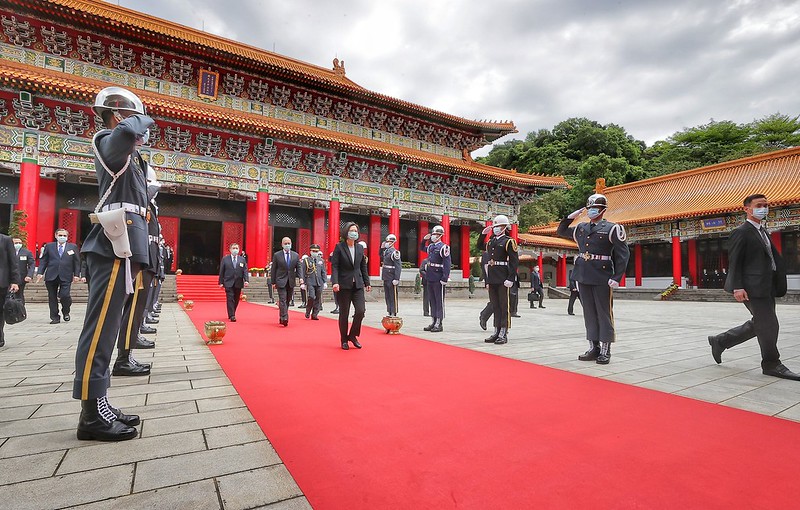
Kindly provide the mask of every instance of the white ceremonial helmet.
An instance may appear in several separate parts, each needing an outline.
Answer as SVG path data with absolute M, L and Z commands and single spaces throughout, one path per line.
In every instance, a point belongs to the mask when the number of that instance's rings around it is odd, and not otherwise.
M 586 208 L 597 207 L 603 208 L 607 208 L 607 199 L 604 194 L 595 193 L 588 197 L 586 204 Z
M 396 235 L 392 234 L 389 234 L 385 239 L 386 242 L 396 243 L 397 239 Z
M 100 91 L 96 97 L 95 102 L 92 108 L 95 113 L 102 118 L 103 111 L 127 111 L 143 115 L 145 115 L 145 108 L 138 96 L 126 89 L 119 87 L 107 87 Z
M 436 235 L 443 236 L 445 232 L 443 226 L 439 225 L 435 225 L 437 226 L 434 226 L 430 233 L 425 235 L 423 239 L 429 239 L 434 235 Z

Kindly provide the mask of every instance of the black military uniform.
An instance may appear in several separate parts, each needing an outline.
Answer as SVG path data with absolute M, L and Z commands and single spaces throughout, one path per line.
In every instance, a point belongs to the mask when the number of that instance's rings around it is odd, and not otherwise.
M 510 299 L 510 291 L 517 274 L 519 258 L 517 242 L 504 231 L 499 235 L 494 235 L 487 245 L 488 258 L 487 283 L 489 287 L 489 295 L 494 313 L 494 323 L 495 333 L 485 340 L 487 343 L 504 344 L 508 342 L 507 333 L 511 326 Z
M 32 279 L 34 275 L 35 263 L 34 257 L 32 252 L 23 246 L 18 250 L 16 250 L 16 257 L 18 265 L 19 277 L 19 288 L 18 295 L 24 304 L 25 301 L 24 290 L 27 283 L 25 280 L 26 277 Z
M 433 231 L 433 235 L 439 235 L 437 242 L 431 242 L 427 247 L 428 259 L 428 267 L 426 273 L 426 283 L 430 306 L 430 310 L 433 321 L 431 325 L 425 327 L 424 330 L 434 332 L 443 332 L 444 304 L 445 285 L 449 279 L 451 263 L 450 247 L 442 241 L 443 230 L 439 231 L 442 227 L 436 226 Z
M 393 245 L 384 249 L 382 256 L 382 268 L 381 272 L 384 289 L 384 293 L 388 316 L 396 316 L 398 312 L 398 294 L 397 290 L 401 275 L 402 269 L 401 254 Z
M 629 257 L 629 249 L 626 243 L 626 233 L 622 226 L 604 219 L 580 223 L 575 227 L 571 227 L 572 218 L 568 217 L 561 221 L 557 230 L 557 236 L 575 239 L 580 253 L 575 259 L 573 278 L 577 281 L 584 313 L 584 318 L 590 349 L 578 358 L 583 361 L 596 361 L 601 364 L 607 364 L 610 360 L 610 344 L 615 341 L 615 330 L 613 318 L 613 291 L 611 281 L 619 283 L 624 275 Z M 586 207 L 606 206 L 606 198 L 601 195 L 592 195 Z
M 481 328 L 485 331 L 487 328 L 488 321 L 492 316 L 494 312 L 493 306 L 491 300 L 489 300 L 484 308 L 479 315 L 479 323 Z M 483 251 L 481 255 L 481 260 L 480 264 L 481 268 L 481 278 L 488 289 L 487 277 L 489 256 L 488 251 Z
M 99 195 L 103 201 L 100 211 L 121 209 L 125 211 L 125 221 L 131 256 L 125 259 L 116 256 L 112 244 L 100 224 L 95 224 L 83 244 L 82 251 L 87 257 L 87 277 L 91 281 L 84 323 L 77 345 L 73 398 L 81 400 L 82 409 L 77 432 L 78 439 L 124 440 L 136 437 L 137 431 L 132 427 L 140 422 L 138 416 L 127 416 L 109 404 L 106 396 L 110 381 L 110 359 L 120 328 L 123 309 L 132 284 L 130 280 L 149 265 L 146 213 L 148 204 L 145 165 L 136 148 L 137 140 L 143 140 L 154 121 L 145 115 L 141 102 L 130 92 L 115 86 L 100 91 L 95 106 L 113 111 L 118 124 L 112 129 L 98 132 L 93 141 Z M 120 110 L 137 113 L 121 120 Z
M 423 309 L 423 315 L 426 317 L 430 316 L 430 303 L 428 297 L 428 292 L 426 276 L 428 267 L 428 259 L 424 258 L 420 264 L 419 270 L 419 274 L 421 279 L 422 295 Z

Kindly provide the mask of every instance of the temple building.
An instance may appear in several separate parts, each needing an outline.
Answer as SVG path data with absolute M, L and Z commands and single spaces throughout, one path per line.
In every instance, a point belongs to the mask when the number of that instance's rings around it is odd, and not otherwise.
M 791 148 L 612 187 L 604 187 L 602 180 L 598 181 L 596 191 L 606 195 L 610 206 L 604 218 L 625 225 L 632 252 L 624 283 L 628 287 L 663 289 L 674 283 L 682 287 L 721 288 L 728 268 L 726 242 L 732 230 L 744 222 L 743 198 L 756 192 L 766 195 L 771 206 L 766 223 L 772 242 L 784 257 L 787 267 L 789 289 L 800 289 L 800 148 Z M 528 234 L 519 235 L 523 252 L 537 256 L 552 284 L 564 287 L 572 259 L 578 254 L 575 244 L 555 237 L 557 222 L 549 225 L 530 228 Z M 587 221 L 585 214 L 574 221 Z
M 443 224 L 459 275 L 469 275 L 469 235 L 499 213 L 516 220 L 520 205 L 541 193 L 567 186 L 563 178 L 523 174 L 475 163 L 469 153 L 517 130 L 513 123 L 469 120 L 367 90 L 347 78 L 344 62 L 336 59 L 329 70 L 98 0 L 7 0 L 0 4 L 0 204 L 0 229 L 7 229 L 13 208 L 26 211 L 29 248 L 34 249 L 52 240 L 55 227 L 66 228 L 79 244 L 90 228 L 88 216 L 98 200 L 91 142 L 93 134 L 104 127 L 91 109 L 96 93 L 106 86 L 119 85 L 138 94 L 156 123 L 142 152 L 165 186 L 159 196 L 159 213 L 166 242 L 175 249 L 175 266 L 190 274 L 216 273 L 221 255 L 231 242 L 243 243 L 251 267 L 264 267 L 284 236 L 292 237 L 297 251 L 305 254 L 312 242 L 332 250 L 344 221 L 357 221 L 368 245 L 371 275 L 379 274 L 379 242 L 390 232 L 397 234 L 404 261 L 416 264 L 420 260 L 419 241 L 434 224 Z

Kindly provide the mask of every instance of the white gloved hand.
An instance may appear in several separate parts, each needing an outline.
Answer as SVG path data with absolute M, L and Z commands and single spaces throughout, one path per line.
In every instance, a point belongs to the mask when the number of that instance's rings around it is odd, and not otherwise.
M 503 284 L 504 284 L 505 287 L 509 288 L 513 287 L 514 283 L 514 282 L 509 280 L 505 280 Z
M 323 284 L 323 289 L 327 289 L 328 288 L 328 284 L 326 283 Z
M 393 279 L 392 284 L 395 286 L 399 285 L 399 280 L 394 280 Z
M 581 208 L 573 212 L 566 217 L 569 219 L 573 219 L 577 217 L 583 212 L 585 208 Z
M 305 284 L 301 284 L 300 287 L 301 290 L 306 290 L 306 286 Z
M 613 279 L 609 279 L 608 282 L 609 287 L 613 289 L 617 288 L 621 285 L 617 281 Z
M 441 281 L 440 284 L 441 282 L 442 286 L 445 286 L 447 283 L 447 281 Z

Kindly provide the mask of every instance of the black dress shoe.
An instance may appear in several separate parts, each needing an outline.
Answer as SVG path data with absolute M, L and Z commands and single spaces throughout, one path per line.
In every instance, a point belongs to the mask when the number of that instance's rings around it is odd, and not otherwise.
M 103 410 L 98 410 L 99 405 L 97 401 L 102 399 L 81 400 L 82 409 L 77 430 L 77 439 L 82 440 L 119 441 L 136 438 L 138 432 L 135 428 L 128 426 L 117 420 L 115 414 L 105 404 Z
M 480 320 L 480 326 L 485 332 L 487 329 L 487 320 L 486 320 L 482 318 Z
M 540 309 L 544 309 L 547 308 L 541 305 L 539 307 Z
M 310 318 L 310 313 L 308 312 L 305 313 L 305 318 L 308 318 L 306 319 Z
M 157 332 L 157 329 L 146 325 L 144 325 L 140 327 L 140 333 L 145 334 L 153 334 Z
M 719 340 L 714 336 L 708 336 L 708 342 L 711 347 L 712 356 L 714 360 L 717 364 L 721 364 L 722 360 L 721 355 L 725 348 L 721 346 Z
M 145 323 L 148 324 L 158 324 L 160 320 L 149 317 L 148 317 L 146 318 L 145 319 Z
M 318 320 L 320 319 L 316 316 L 311 316 L 311 320 Z
M 425 332 L 426 331 L 431 331 L 435 326 L 436 325 L 436 321 L 434 321 L 434 322 L 427 326 L 423 328 Z
M 234 317 L 230 317 L 229 320 L 232 322 L 237 322 L 237 320 L 235 316 Z
M 333 310 L 329 313 L 335 314 L 339 314 L 339 309 L 337 308 Z
M 0 339 L 0 347 L 2 347 L 6 344 L 5 343 L 4 339 Z
M 498 339 L 499 335 L 499 334 L 496 330 L 494 334 L 484 340 L 485 343 L 493 343 Z
M 430 313 L 424 313 L 425 318 L 426 317 L 429 317 L 430 315 Z
M 512 317 L 518 318 L 522 317 L 521 316 L 517 314 L 513 314 Z
M 358 342 L 357 338 L 354 337 L 349 339 L 357 349 L 361 349 L 362 347 L 362 345 Z
M 499 336 L 494 342 L 494 344 L 499 345 L 505 344 L 509 341 L 508 340 L 506 336 Z
M 443 330 L 442 324 L 441 326 L 440 324 L 433 327 L 428 331 L 433 332 L 442 332 Z
M 341 343 L 341 348 L 344 350 L 349 350 L 349 346 L 347 341 L 345 341 Z
M 600 351 L 599 347 L 595 347 L 586 351 L 584 354 L 578 356 L 578 360 L 583 361 L 594 361 L 598 358 Z
M 568 315 L 576 315 L 572 312 L 568 312 Z
M 137 335 L 137 337 L 135 341 L 131 347 L 135 349 L 151 349 L 155 348 L 155 342 L 149 340 L 141 336 Z
M 782 363 L 778 363 L 778 365 L 774 367 L 768 368 L 762 368 L 762 373 L 765 375 L 791 380 L 800 381 L 800 374 L 794 373 L 784 365 Z
M 50 324 L 58 324 L 60 323 L 60 319 L 52 319 L 50 322 Z
M 150 368 L 130 362 L 129 358 L 124 358 L 122 359 L 118 359 L 114 364 L 112 371 L 112 376 L 146 376 L 150 374 Z
M 69 322 L 71 318 L 69 314 L 64 314 L 64 316 L 63 317 L 65 322 Z

